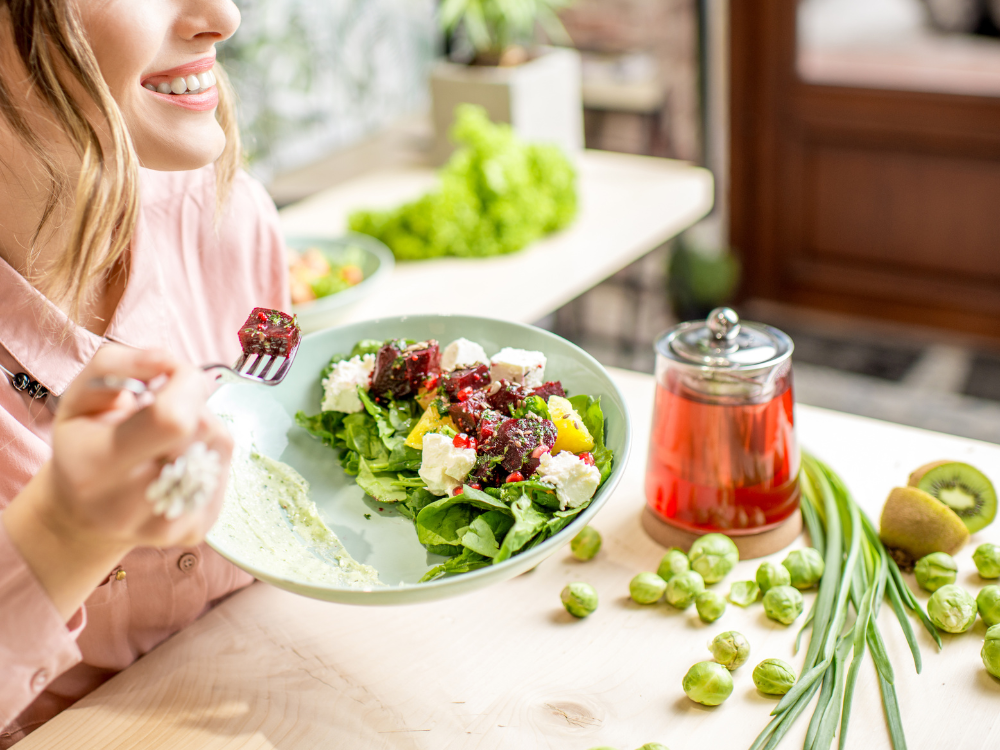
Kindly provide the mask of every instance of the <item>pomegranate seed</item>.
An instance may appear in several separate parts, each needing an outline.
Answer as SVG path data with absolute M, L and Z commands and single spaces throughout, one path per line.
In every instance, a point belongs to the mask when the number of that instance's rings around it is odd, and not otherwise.
M 477 490 L 481 490 L 482 488 L 481 484 L 477 483 L 473 483 L 468 485 L 471 488 Z
M 578 458 L 584 463 L 590 466 L 595 466 L 595 460 L 590 452 L 585 452 L 578 455 Z
M 550 450 L 546 445 L 540 445 L 534 449 L 531 454 L 531 458 L 535 459 L 539 459 L 542 455 L 549 452 Z
M 505 481 L 507 483 L 516 482 L 520 482 L 524 481 L 524 477 L 521 472 L 515 471 L 508 475 Z
M 453 446 L 462 449 L 469 449 L 476 450 L 476 440 L 465 433 L 458 433 L 453 439 Z
M 436 388 L 439 382 L 439 378 L 436 374 L 426 379 L 423 385 L 425 390 L 430 391 Z
M 460 389 L 457 393 L 456 397 L 458 401 L 463 402 L 467 400 L 471 396 L 473 388 L 469 387 Z
M 453 493 L 452 491 L 453 496 L 456 496 L 463 493 L 463 488 L 462 486 L 458 486 L 454 488 Z

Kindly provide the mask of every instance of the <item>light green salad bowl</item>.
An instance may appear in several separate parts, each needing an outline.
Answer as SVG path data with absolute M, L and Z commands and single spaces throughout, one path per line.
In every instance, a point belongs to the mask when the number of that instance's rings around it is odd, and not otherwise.
M 332 586 L 270 573 L 266 550 L 251 562 L 227 547 L 224 535 L 210 531 L 207 541 L 219 553 L 260 580 L 301 595 L 334 602 L 371 605 L 391 605 L 429 601 L 465 593 L 512 578 L 531 569 L 568 543 L 600 511 L 618 484 L 630 453 L 631 425 L 622 394 L 601 365 L 582 349 L 554 334 L 532 326 L 472 316 L 403 316 L 362 322 L 305 335 L 287 379 L 275 388 L 251 384 L 222 386 L 209 403 L 218 412 L 234 415 L 242 424 L 252 421 L 258 451 L 292 466 L 308 480 L 319 514 L 357 561 L 375 567 L 385 586 L 362 589 Z M 320 375 L 333 354 L 348 353 L 360 339 L 436 339 L 442 347 L 461 336 L 479 343 L 490 356 L 506 346 L 544 352 L 547 358 L 545 380 L 560 380 L 570 395 L 585 394 L 600 398 L 605 420 L 605 444 L 615 453 L 612 472 L 585 509 L 568 526 L 544 542 L 495 565 L 466 573 L 422 583 L 418 579 L 445 559 L 431 554 L 420 544 L 412 521 L 368 497 L 342 469 L 336 453 L 293 423 L 296 412 L 319 413 L 322 394 Z

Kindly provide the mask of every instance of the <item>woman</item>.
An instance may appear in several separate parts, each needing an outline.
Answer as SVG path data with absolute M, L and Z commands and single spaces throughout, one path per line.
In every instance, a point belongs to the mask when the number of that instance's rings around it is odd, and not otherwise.
M 237 170 L 239 148 L 225 76 L 215 64 L 215 45 L 234 34 L 240 19 L 231 0 L 0 0 L 0 402 L 0 747 L 5 749 L 197 617 L 218 600 L 252 580 L 200 543 L 220 506 L 232 446 L 224 428 L 205 408 L 210 386 L 196 364 L 234 361 L 239 350 L 236 332 L 253 306 L 288 308 L 284 253 L 273 204 L 259 185 Z M 200 442 L 220 458 L 220 482 L 205 506 L 169 521 L 145 497 L 163 468 Z M 101 385 L 108 376 L 135 378 L 155 385 L 148 402 Z

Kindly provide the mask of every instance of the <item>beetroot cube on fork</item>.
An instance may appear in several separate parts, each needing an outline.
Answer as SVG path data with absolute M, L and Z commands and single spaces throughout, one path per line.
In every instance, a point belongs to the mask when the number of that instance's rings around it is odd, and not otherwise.
M 240 329 L 239 337 L 243 353 L 247 356 L 258 354 L 286 357 L 299 342 L 301 334 L 296 318 L 278 310 L 256 307 Z

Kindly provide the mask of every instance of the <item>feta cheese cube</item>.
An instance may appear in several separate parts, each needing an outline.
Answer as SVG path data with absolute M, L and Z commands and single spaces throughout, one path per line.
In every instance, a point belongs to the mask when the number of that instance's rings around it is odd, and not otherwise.
M 357 393 L 358 385 L 367 391 L 370 387 L 371 375 L 374 369 L 376 358 L 372 353 L 340 361 L 335 364 L 329 376 L 322 381 L 324 396 L 321 406 L 322 411 L 337 411 L 351 413 L 360 412 L 364 407 Z
M 491 379 L 496 382 L 502 379 L 531 388 L 535 388 L 543 385 L 546 356 L 540 352 L 505 347 L 492 357 L 490 365 Z
M 436 495 L 450 495 L 456 487 L 460 486 L 476 464 L 476 452 L 472 449 L 455 447 L 451 438 L 438 433 L 428 433 L 423 436 L 422 463 L 418 474 L 425 481 L 428 491 Z
M 536 473 L 540 480 L 555 486 L 557 497 L 560 502 L 560 510 L 578 507 L 593 496 L 600 483 L 600 471 L 579 459 L 576 455 L 567 451 L 563 451 L 553 456 L 549 453 L 543 453 Z
M 459 338 L 448 345 L 443 351 L 440 364 L 442 371 L 449 372 L 460 368 L 471 367 L 477 364 L 489 362 L 489 358 L 483 348 L 479 344 L 464 338 Z

